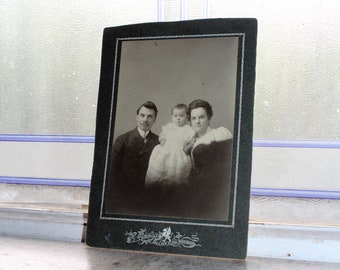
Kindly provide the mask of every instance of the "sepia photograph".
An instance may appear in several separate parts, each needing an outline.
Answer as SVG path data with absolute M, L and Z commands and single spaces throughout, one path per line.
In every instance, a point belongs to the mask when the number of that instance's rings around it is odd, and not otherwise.
M 108 168 L 105 186 L 104 214 L 117 214 L 163 216 L 228 221 L 232 149 L 239 38 L 231 36 L 213 37 L 208 36 L 197 38 L 181 38 L 141 40 L 122 40 L 119 57 L 120 61 L 119 72 L 115 115 L 112 128 L 113 144 L 110 150 L 111 157 L 108 161 Z

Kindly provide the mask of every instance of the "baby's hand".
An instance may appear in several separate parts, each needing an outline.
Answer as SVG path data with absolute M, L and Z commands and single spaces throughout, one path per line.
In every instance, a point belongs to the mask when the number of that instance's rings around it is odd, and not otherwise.
M 165 145 L 166 141 L 167 140 L 163 138 L 161 139 L 160 140 L 160 145 L 163 146 Z

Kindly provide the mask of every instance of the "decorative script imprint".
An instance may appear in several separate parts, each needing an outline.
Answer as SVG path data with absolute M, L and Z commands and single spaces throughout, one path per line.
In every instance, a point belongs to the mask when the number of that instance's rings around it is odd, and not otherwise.
M 171 228 L 167 227 L 162 230 L 163 231 L 157 232 L 152 231 L 148 233 L 146 229 L 140 229 L 139 231 L 135 232 L 130 231 L 125 233 L 127 237 L 127 243 L 136 243 L 140 245 L 146 245 L 150 244 L 158 246 L 165 246 L 180 247 L 189 248 L 200 247 L 199 239 L 196 233 L 190 237 L 183 235 L 177 231 L 176 234 L 172 233 Z

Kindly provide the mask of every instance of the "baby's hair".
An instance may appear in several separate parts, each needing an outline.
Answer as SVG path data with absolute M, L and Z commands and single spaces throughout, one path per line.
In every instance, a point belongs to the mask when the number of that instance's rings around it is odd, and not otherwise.
M 175 105 L 171 110 L 171 114 L 173 114 L 174 109 L 180 109 L 178 110 L 184 109 L 187 115 L 188 113 L 188 106 L 185 104 L 180 103 L 180 104 Z

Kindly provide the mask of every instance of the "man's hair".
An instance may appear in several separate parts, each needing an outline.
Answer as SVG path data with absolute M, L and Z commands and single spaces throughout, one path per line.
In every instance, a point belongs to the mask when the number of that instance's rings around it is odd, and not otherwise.
M 156 106 L 153 102 L 149 101 L 146 102 L 140 106 L 137 110 L 137 115 L 138 115 L 140 110 L 142 107 L 146 107 L 146 108 L 154 111 L 155 113 L 155 117 L 157 117 L 158 110 Z
M 173 114 L 174 109 L 180 109 L 178 110 L 184 109 L 187 115 L 188 113 L 188 106 L 184 104 L 181 103 L 176 105 L 171 109 L 171 114 Z

